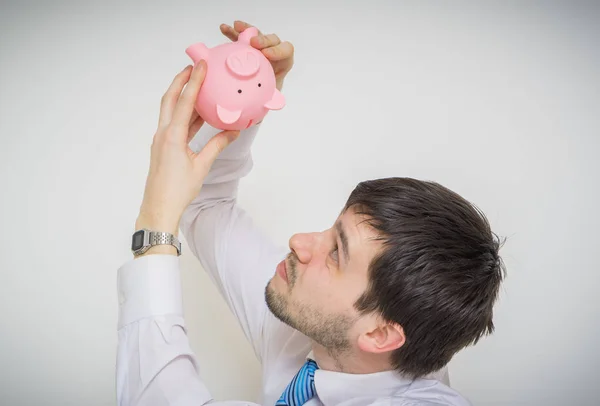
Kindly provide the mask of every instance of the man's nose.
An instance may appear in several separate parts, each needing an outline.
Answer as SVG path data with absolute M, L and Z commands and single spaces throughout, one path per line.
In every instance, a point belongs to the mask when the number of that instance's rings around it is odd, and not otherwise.
M 312 258 L 313 252 L 317 243 L 319 233 L 302 233 L 300 234 L 296 234 L 291 237 L 289 241 L 289 246 L 296 255 L 301 263 L 306 264 L 310 262 Z

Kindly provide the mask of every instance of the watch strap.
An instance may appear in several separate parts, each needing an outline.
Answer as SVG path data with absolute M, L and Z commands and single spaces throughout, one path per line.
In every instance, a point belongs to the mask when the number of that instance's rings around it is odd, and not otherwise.
M 181 255 L 181 245 L 179 241 L 173 234 L 165 232 L 154 231 L 150 231 L 150 235 L 149 240 L 150 246 L 163 245 L 173 245 L 177 249 L 178 255 Z

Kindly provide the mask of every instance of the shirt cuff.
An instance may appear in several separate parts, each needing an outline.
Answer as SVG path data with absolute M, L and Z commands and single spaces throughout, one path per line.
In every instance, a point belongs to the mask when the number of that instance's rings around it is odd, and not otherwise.
M 119 314 L 118 329 L 144 318 L 167 315 L 174 315 L 183 316 L 183 308 L 179 261 L 179 256 L 164 254 L 152 254 L 128 261 L 118 269 L 118 288 Z

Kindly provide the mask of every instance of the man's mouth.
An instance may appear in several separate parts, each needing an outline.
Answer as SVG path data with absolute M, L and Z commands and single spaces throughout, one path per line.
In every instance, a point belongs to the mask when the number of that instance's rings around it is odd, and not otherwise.
M 287 266 L 285 258 L 284 260 L 279 263 L 277 267 L 276 272 L 286 283 L 288 283 Z

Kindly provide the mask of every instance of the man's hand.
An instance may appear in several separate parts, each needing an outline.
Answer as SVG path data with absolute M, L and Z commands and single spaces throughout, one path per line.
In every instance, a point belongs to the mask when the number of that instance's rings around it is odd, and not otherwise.
M 278 91 L 282 90 L 284 80 L 286 76 L 293 67 L 294 59 L 294 47 L 289 41 L 281 42 L 277 35 L 273 34 L 264 35 L 259 31 L 259 35 L 252 38 L 250 44 L 255 48 L 261 51 L 266 58 L 271 62 L 276 78 L 276 84 Z M 220 29 L 222 33 L 232 41 L 237 41 L 239 34 L 252 25 L 242 21 L 235 21 L 233 27 L 226 24 L 221 24 Z
M 200 152 L 194 153 L 187 145 L 204 123 L 195 111 L 194 107 L 197 96 L 206 74 L 206 62 L 200 61 L 193 69 L 190 65 L 177 75 L 162 98 L 158 127 L 152 143 L 150 165 L 144 195 L 135 229 L 145 228 L 178 234 L 179 223 L 184 210 L 199 193 L 205 178 L 218 155 L 234 140 L 239 136 L 239 131 L 224 131 L 214 136 Z

